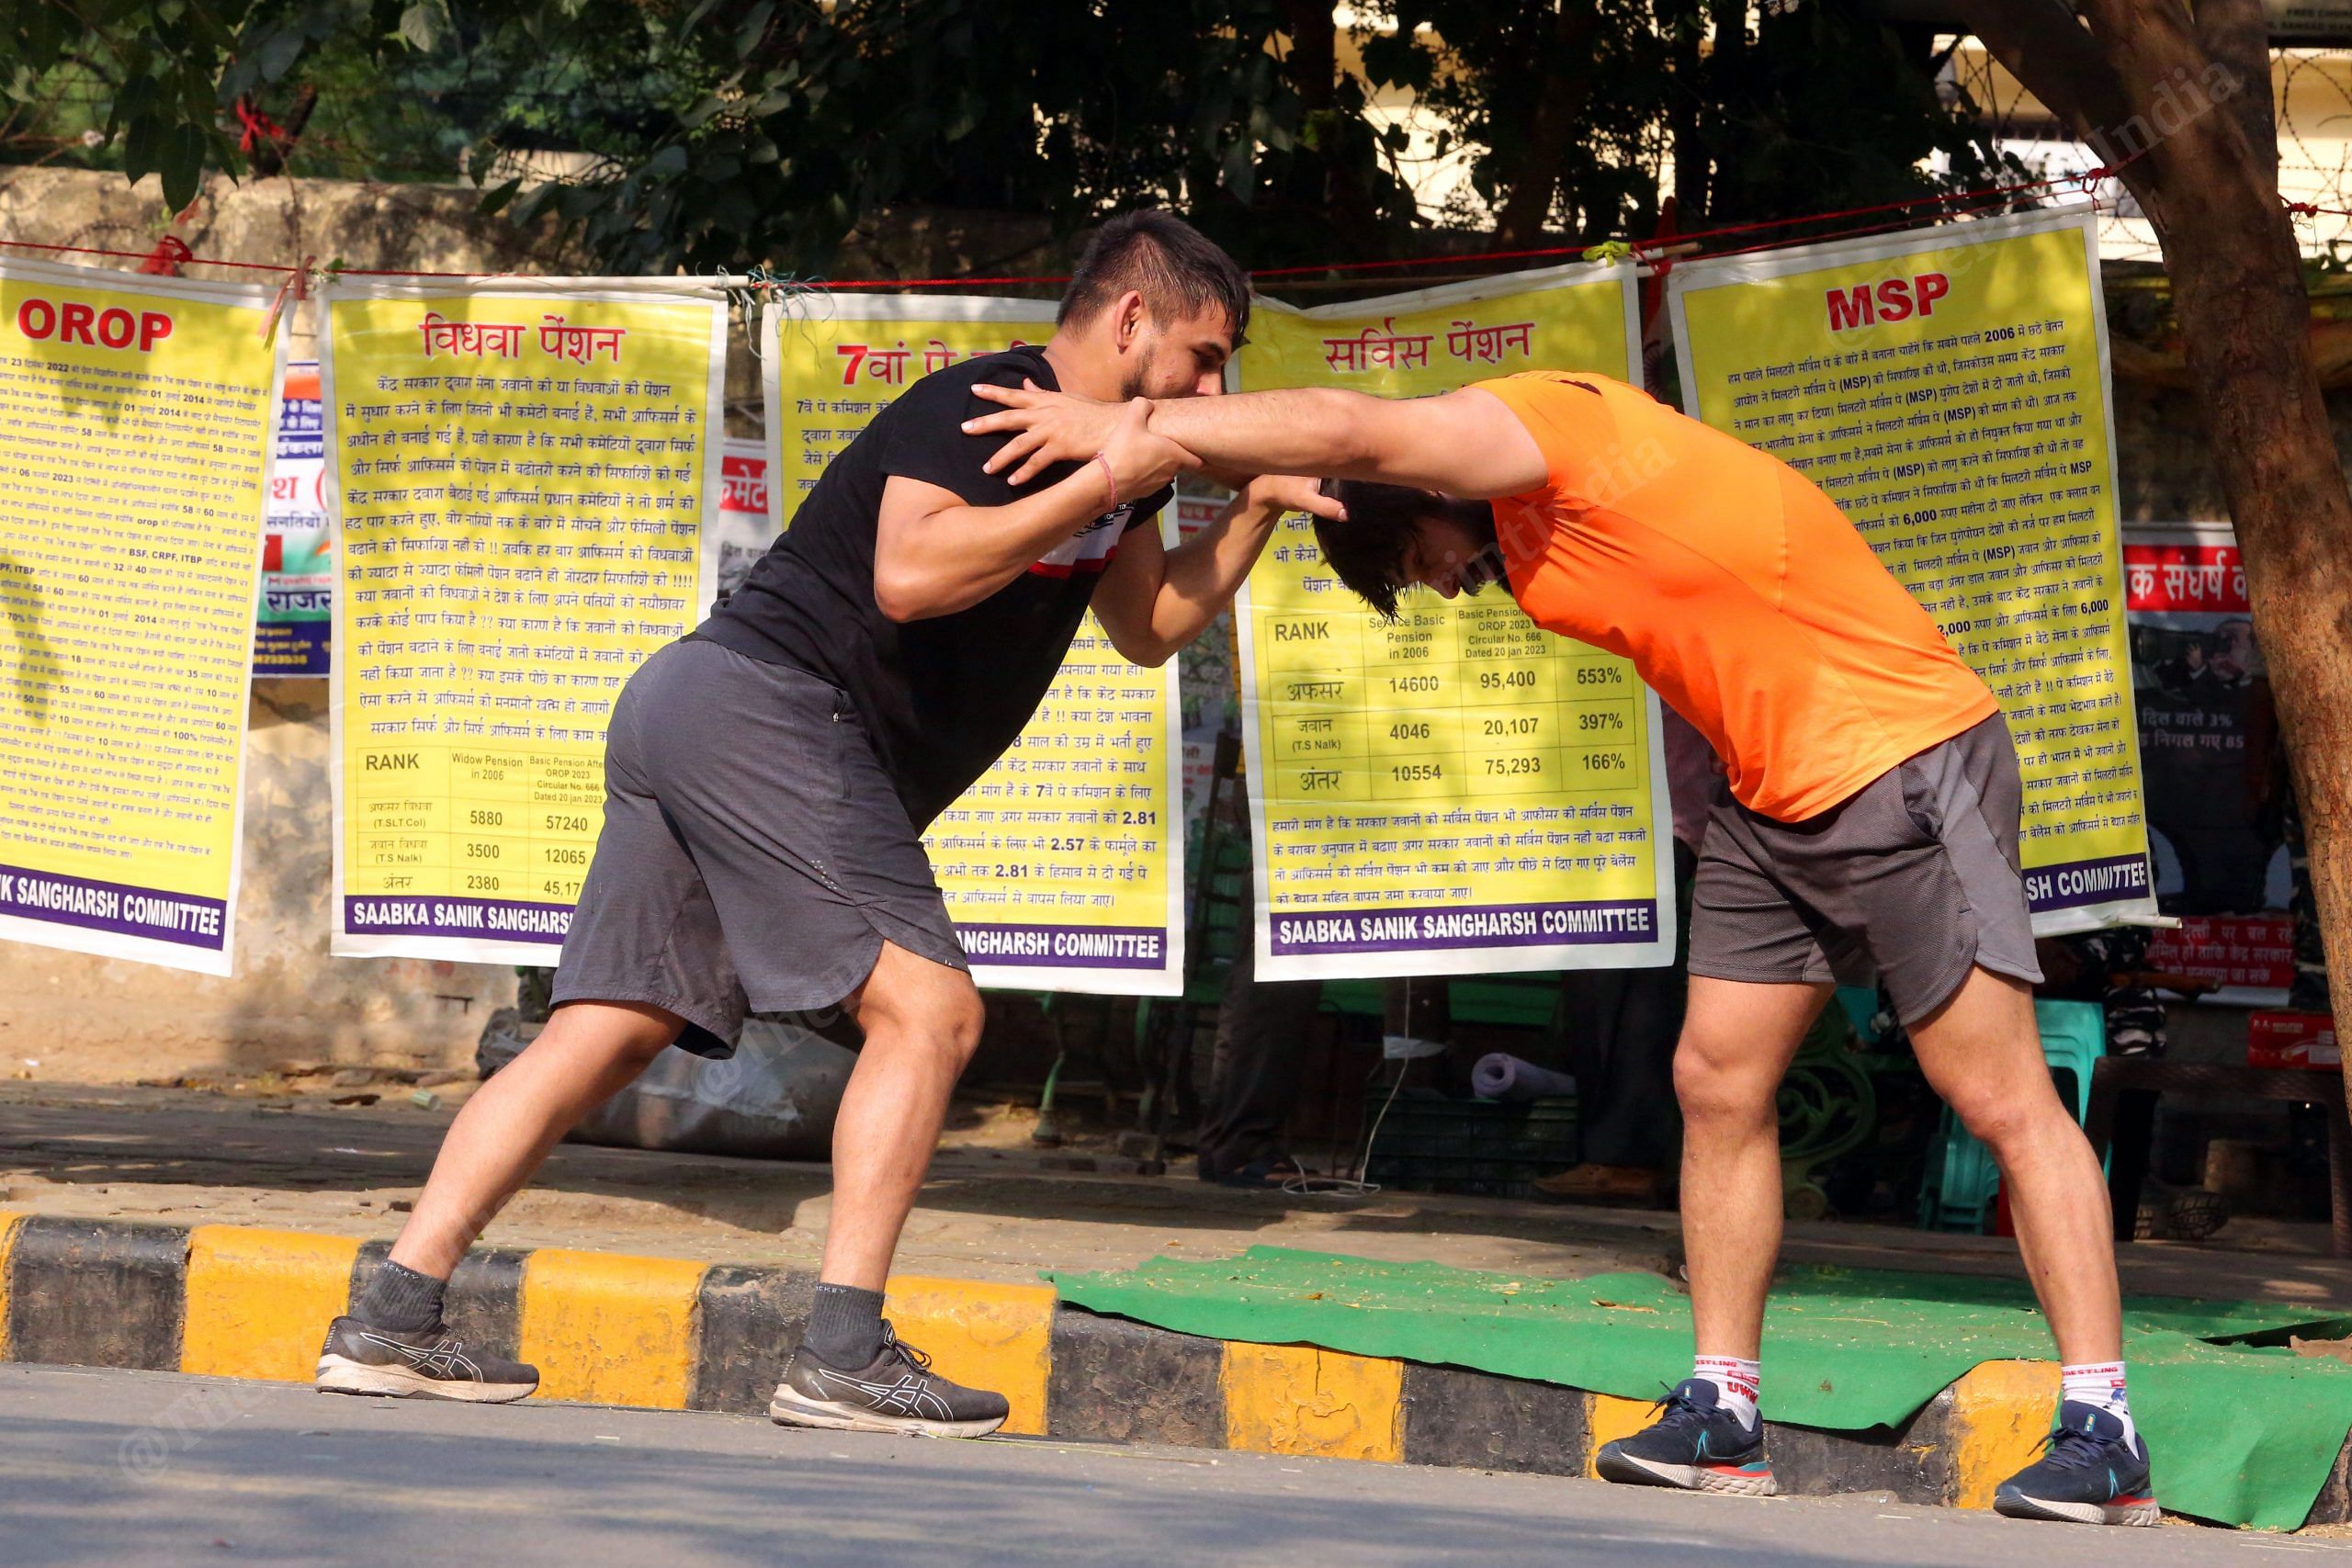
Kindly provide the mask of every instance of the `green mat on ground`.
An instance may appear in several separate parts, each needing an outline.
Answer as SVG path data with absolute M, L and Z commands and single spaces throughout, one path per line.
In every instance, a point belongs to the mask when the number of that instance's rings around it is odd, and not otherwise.
M 1461 1366 L 1624 1397 L 1651 1397 L 1689 1372 L 1693 1343 L 1687 1300 L 1657 1275 L 1612 1272 L 1568 1281 L 1259 1247 L 1231 1260 L 1191 1262 L 1154 1258 L 1133 1271 L 1048 1274 L 1067 1303 L 1197 1336 L 1260 1343 L 1303 1343 L 1358 1354 Z M 2169 1509 L 2221 1522 L 2290 1529 L 2301 1525 L 2352 1425 L 2352 1365 L 2234 1342 L 2253 1337 L 2341 1337 L 2352 1320 L 2312 1317 L 2274 1303 L 2141 1297 L 2126 1303 L 2126 1340 L 2134 1416 L 2153 1452 L 2159 1498 Z M 1898 1425 L 1981 1360 L 2049 1359 L 2052 1341 L 2028 1289 L 2019 1281 L 1904 1272 L 1798 1268 L 1776 1283 L 1765 1327 L 1766 1405 L 1776 1421 L 1849 1430 Z

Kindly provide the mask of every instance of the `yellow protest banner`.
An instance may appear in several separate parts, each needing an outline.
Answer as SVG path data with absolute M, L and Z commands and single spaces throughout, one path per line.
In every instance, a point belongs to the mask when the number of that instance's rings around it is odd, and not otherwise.
M 1678 265 L 1667 284 L 1686 409 L 1694 416 L 1797 467 L 1836 502 L 1999 698 L 2018 749 L 2026 792 L 2021 857 L 2037 932 L 2084 931 L 2154 914 L 2118 535 L 2106 333 L 2092 213 L 2081 208 Z
M 976 978 L 984 987 L 1154 996 L 1180 994 L 1183 976 L 1182 757 L 1174 660 L 1156 670 L 1135 667 L 1117 654 L 1090 612 L 1035 716 L 1002 756 L 929 827 L 923 842 Z M 770 489 L 785 527 L 828 463 L 910 384 L 962 360 L 1050 339 L 1055 308 L 1052 302 L 966 297 L 847 294 L 828 299 L 804 295 L 769 309 L 763 328 L 768 428 L 774 434 Z M 1162 540 L 1173 544 L 1172 518 L 1161 518 Z
M 1261 980 L 1651 965 L 1671 961 L 1675 928 L 1668 806 L 1656 700 L 1623 660 L 1540 630 L 1500 587 L 1450 602 L 1419 591 L 1408 595 L 1394 624 L 1376 618 L 1323 567 L 1308 519 L 1287 517 L 1250 579 L 1238 615 L 1257 893 L 1256 960 Z M 1584 369 L 1640 380 L 1633 272 L 1617 265 L 1568 266 L 1300 312 L 1267 307 L 1236 364 L 1241 390 L 1330 384 L 1385 395 L 1421 395 L 1530 369 Z
M 456 287 L 435 280 L 335 279 L 322 291 L 322 375 L 330 491 L 340 525 L 331 705 L 335 731 L 336 953 L 553 964 L 602 826 L 605 724 L 620 686 L 643 660 L 695 624 L 698 534 L 719 492 L 725 299 L 689 283 L 622 288 L 537 278 Z
M 11 260 L 0 262 L 0 931 L 8 939 L 225 976 L 231 972 L 241 820 L 241 756 L 282 340 L 264 333 L 272 291 L 267 286 L 220 285 Z

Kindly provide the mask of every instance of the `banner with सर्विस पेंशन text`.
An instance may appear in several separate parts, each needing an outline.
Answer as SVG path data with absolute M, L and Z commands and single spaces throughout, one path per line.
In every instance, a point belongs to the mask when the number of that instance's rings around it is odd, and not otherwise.
M 334 571 L 332 527 L 325 502 L 322 415 L 316 363 L 298 363 L 286 367 L 263 546 L 262 581 L 254 628 L 253 671 L 255 676 L 323 678 L 329 674 Z
M 340 525 L 331 704 L 335 731 L 336 953 L 553 965 L 602 827 L 605 723 L 622 683 L 648 656 L 696 624 L 699 535 L 719 490 L 726 299 L 683 278 L 639 288 L 537 278 L 481 281 L 331 279 L 319 297 L 330 503 Z
M 1308 518 L 1293 514 L 1279 525 L 1237 611 L 1256 885 L 1255 955 L 1260 980 L 1431 975 L 1657 964 L 1670 962 L 1676 940 L 1669 823 L 1657 701 L 1625 660 L 1536 627 L 1501 584 L 1450 602 L 1421 589 L 1407 593 L 1396 623 L 1383 623 L 1324 567 Z M 1239 390 L 1327 385 L 1389 396 L 1419 396 L 1528 370 L 1581 370 L 1640 381 L 1632 268 L 1583 264 L 1310 310 L 1261 308 L 1235 367 Z
M 255 598 L 283 342 L 268 326 L 272 289 L 0 259 L 0 938 L 228 976 L 240 860 L 241 775 Z
M 1035 716 L 1005 753 L 929 827 L 923 842 L 978 983 L 990 988 L 1160 996 L 1181 993 L 1183 975 L 1182 778 L 1175 660 L 1153 670 L 1133 666 L 1115 651 L 1090 612 Z M 763 326 L 764 391 L 772 447 L 769 489 L 784 528 L 829 463 L 888 404 L 923 376 L 976 356 L 1047 342 L 1054 331 L 1054 303 L 1010 299 L 803 293 L 769 307 Z M 1161 517 L 1162 540 L 1172 543 L 1171 517 Z M 1050 556 L 1031 570 L 1058 570 Z
M 2026 794 L 2020 851 L 2037 933 L 2057 935 L 2154 916 L 2118 537 L 2106 331 L 2091 209 L 2080 207 L 1680 265 L 1668 277 L 1668 297 L 1688 412 L 1796 467 L 1835 501 L 1998 697 L 2018 749 Z
M 776 532 L 770 487 L 771 462 L 764 441 L 729 437 L 723 444 L 721 492 L 718 510 L 706 527 L 702 544 L 701 572 L 697 594 L 698 615 L 706 616 L 723 604 L 774 541 Z

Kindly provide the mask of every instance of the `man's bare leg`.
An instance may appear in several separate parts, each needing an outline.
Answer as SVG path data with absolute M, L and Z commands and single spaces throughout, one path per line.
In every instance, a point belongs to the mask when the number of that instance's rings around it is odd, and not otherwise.
M 2044 1056 L 2028 987 L 2009 977 L 1974 967 L 1958 991 L 1933 1014 L 1908 1028 L 1924 1076 L 1973 1134 L 1987 1145 L 2001 1171 L 2027 1271 L 2053 1332 L 2063 1364 L 2108 1363 L 2121 1359 L 2120 1305 L 2109 1196 L 2100 1166 L 2086 1138 L 2056 1093 Z
M 681 1032 L 683 1021 L 659 1009 L 634 1003 L 577 1002 L 560 1007 L 537 1039 L 471 1097 L 450 1128 L 415 1211 L 362 1297 L 331 1325 L 317 1367 L 315 1386 L 329 1392 L 499 1403 L 525 1398 L 538 1387 L 537 1370 L 449 1335 L 443 1315 L 446 1282 L 477 1235 L 537 1169 L 554 1143 L 589 1111 L 632 1080 Z
M 637 1077 L 684 1027 L 682 1019 L 657 1008 L 639 1003 L 580 1001 L 559 1007 L 535 1041 L 474 1094 L 454 1120 L 424 1189 L 390 1256 L 393 1263 L 446 1280 L 476 1236 L 535 1172 L 551 1148 L 582 1116 Z
M 1782 1189 L 1775 1096 L 1789 1064 L 1833 987 L 1820 985 L 1735 982 L 1694 975 L 1690 977 L 1686 1019 L 1675 1058 L 1675 1083 L 1684 1119 L 1681 1213 L 1698 1354 L 1703 1356 L 1757 1359 L 1765 1303 L 1781 1236 Z
M 783 1424 L 826 1428 L 976 1438 L 997 1430 L 1010 1416 L 1009 1402 L 1000 1393 L 956 1384 L 886 1335 L 881 1316 L 885 1286 L 898 1239 L 930 1162 L 955 1085 L 977 1044 L 985 1015 L 969 976 L 887 943 L 855 1002 L 865 1039 L 835 1122 L 833 1213 L 806 1329 L 770 1403 L 770 1417 Z
M 833 1201 L 820 1278 L 826 1283 L 880 1292 L 884 1287 L 899 1236 L 931 1160 L 953 1091 L 979 1039 L 984 1015 L 980 997 L 969 976 L 887 942 L 854 1004 L 865 1039 L 837 1115 L 833 1143 Z

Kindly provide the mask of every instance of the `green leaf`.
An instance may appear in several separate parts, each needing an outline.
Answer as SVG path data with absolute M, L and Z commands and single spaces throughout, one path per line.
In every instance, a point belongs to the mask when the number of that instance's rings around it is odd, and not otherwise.
M 168 127 L 164 132 L 158 156 L 165 206 L 171 212 L 177 213 L 193 201 L 201 190 L 209 142 L 203 128 L 184 123 Z
M 428 0 L 418 0 L 402 12 L 399 25 L 399 36 L 419 52 L 432 52 L 436 46 L 447 18 L 444 7 Z
M 661 149 L 642 165 L 639 171 L 640 177 L 647 180 L 671 178 L 684 171 L 689 162 L 686 150 L 683 145 L 673 143 Z
M 507 181 L 485 193 L 480 200 L 478 210 L 485 216 L 495 214 L 503 209 L 514 198 L 522 186 L 521 177 Z
M 273 34 L 255 51 L 255 62 L 262 81 L 272 82 L 281 79 L 301 55 L 307 44 L 305 34 L 299 27 L 287 26 Z
M 163 122 L 152 113 L 141 112 L 130 118 L 123 137 L 123 164 L 126 180 L 135 183 L 157 166 L 163 133 Z
M 774 0 L 761 0 L 750 10 L 737 34 L 737 52 L 747 56 L 757 47 L 775 10 Z

